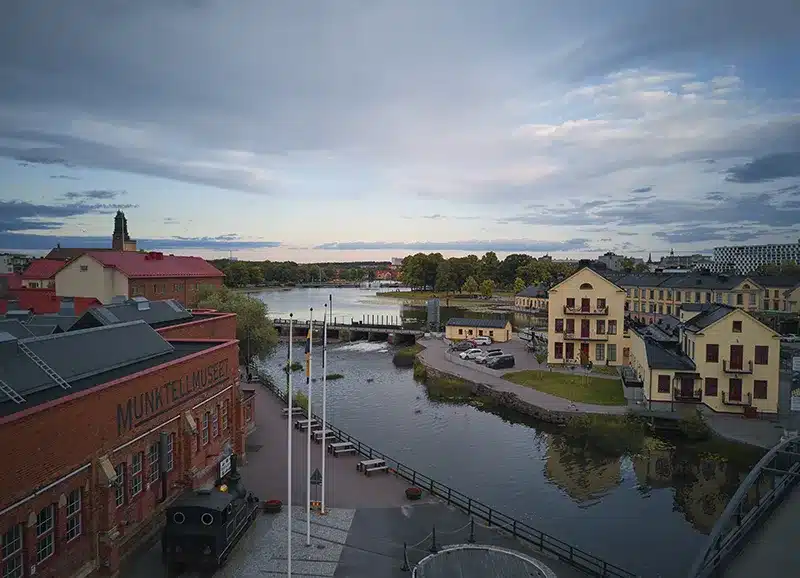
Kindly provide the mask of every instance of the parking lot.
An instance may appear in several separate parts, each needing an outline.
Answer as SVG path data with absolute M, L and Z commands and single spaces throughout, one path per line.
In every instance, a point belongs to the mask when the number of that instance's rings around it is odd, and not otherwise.
M 508 369 L 492 370 L 483 365 L 471 360 L 465 360 L 461 359 L 458 351 L 444 351 L 445 358 L 453 363 L 476 370 L 489 375 L 500 376 L 510 371 L 515 371 L 533 369 L 538 369 L 539 365 L 536 361 L 533 352 L 527 349 L 527 343 L 514 335 L 510 341 L 503 343 L 494 343 L 488 346 L 477 346 L 484 351 L 491 349 L 500 349 L 506 354 L 512 354 L 515 358 L 515 365 L 513 369 Z

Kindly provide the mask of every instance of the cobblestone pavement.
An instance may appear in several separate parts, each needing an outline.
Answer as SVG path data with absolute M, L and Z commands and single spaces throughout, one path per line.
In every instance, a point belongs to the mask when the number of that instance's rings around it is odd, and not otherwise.
M 600 414 L 619 415 L 624 414 L 627 410 L 627 406 L 610 406 L 590 404 L 575 402 L 512 383 L 502 378 L 503 372 L 478 367 L 472 362 L 453 361 L 447 358 L 447 345 L 443 340 L 426 339 L 419 342 L 426 347 L 419 355 L 425 364 L 435 369 L 458 376 L 469 381 L 487 385 L 496 390 L 514 393 L 523 401 L 550 411 L 594 413 Z M 502 344 L 507 349 L 511 349 L 506 344 Z M 529 369 L 535 369 L 538 365 Z M 521 355 L 531 355 L 525 353 Z

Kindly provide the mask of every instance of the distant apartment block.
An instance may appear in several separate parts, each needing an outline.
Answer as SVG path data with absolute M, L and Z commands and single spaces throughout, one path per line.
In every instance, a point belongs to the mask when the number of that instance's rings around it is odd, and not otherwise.
M 598 258 L 597 261 L 605 265 L 608 270 L 615 271 L 623 271 L 625 265 L 629 260 L 634 265 L 644 264 L 643 259 L 637 258 L 631 258 L 616 254 L 612 252 L 607 252 Z
M 713 261 L 709 256 L 700 254 L 684 255 L 675 255 L 673 250 L 670 254 L 661 258 L 660 262 L 656 264 L 656 268 L 663 269 L 686 269 L 690 270 L 711 269 Z
M 786 262 L 792 261 L 800 264 L 800 239 L 797 243 L 789 244 L 776 244 L 741 246 L 731 246 L 715 247 L 713 251 L 713 259 L 712 270 L 719 272 L 731 271 L 742 274 L 746 274 L 752 272 L 762 265 L 780 265 Z

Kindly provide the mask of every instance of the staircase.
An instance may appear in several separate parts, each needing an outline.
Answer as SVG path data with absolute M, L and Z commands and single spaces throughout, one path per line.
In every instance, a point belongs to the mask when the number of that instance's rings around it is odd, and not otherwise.
M 10 399 L 16 403 L 20 404 L 25 402 L 25 398 L 18 393 L 11 387 L 7 383 L 0 379 L 0 392 L 6 394 Z
M 71 386 L 59 375 L 43 360 L 30 349 L 26 344 L 21 341 L 18 341 L 18 348 L 24 353 L 57 384 L 65 390 L 71 389 Z

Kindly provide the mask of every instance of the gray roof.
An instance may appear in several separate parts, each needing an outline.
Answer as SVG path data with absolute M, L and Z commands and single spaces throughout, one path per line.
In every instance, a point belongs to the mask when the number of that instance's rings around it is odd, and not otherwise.
M 509 322 L 505 319 L 483 319 L 461 318 L 450 318 L 447 322 L 446 326 L 469 327 L 503 329 Z
M 678 340 L 678 328 L 680 324 L 680 320 L 670 315 L 656 315 L 654 323 L 645 325 L 637 330 L 640 334 L 650 337 L 656 341 L 661 342 L 674 342 Z
M 642 337 L 645 346 L 645 350 L 649 367 L 653 369 L 657 369 L 683 371 L 693 371 L 697 368 L 694 363 L 689 357 L 682 353 L 672 349 L 668 346 L 657 341 L 645 334 L 640 330 L 635 328 L 633 330 Z
M 516 297 L 522 297 L 547 298 L 547 289 L 544 285 L 540 285 L 530 286 L 527 287 L 520 292 L 516 294 Z
M 713 305 L 687 321 L 683 326 L 688 330 L 696 332 L 705 328 L 722 319 L 732 312 L 737 308 L 722 304 L 713 304 Z
M 778 275 L 762 276 L 749 276 L 749 278 L 763 287 L 776 288 L 792 288 L 800 284 L 800 276 Z
M 26 329 L 34 336 L 45 336 L 63 332 L 57 325 L 25 325 Z
M 722 290 L 731 289 L 737 286 L 747 279 L 757 283 L 753 277 L 737 275 L 722 275 L 706 273 L 658 274 L 653 273 L 629 274 L 615 280 L 618 285 L 625 287 L 637 287 L 703 291 L 708 290 Z
M 81 329 L 91 327 L 95 327 L 140 320 L 144 321 L 151 326 L 156 328 L 180 321 L 187 321 L 192 320 L 193 316 L 181 303 L 173 299 L 154 301 L 148 301 L 144 298 L 137 300 L 129 300 L 122 303 L 96 307 L 88 309 L 76 324 L 76 328 Z
M 26 328 L 26 326 L 16 319 L 0 319 L 0 332 L 4 332 L 9 334 L 18 339 L 34 336 L 34 334 Z
M 62 389 L 43 369 L 38 366 L 22 347 L 26 347 L 69 384 L 116 369 L 170 353 L 175 348 L 143 321 L 114 325 L 114 326 L 68 332 L 44 337 L 30 337 L 16 341 L 5 341 L 0 349 L 0 379 L 23 397 L 53 388 Z M 0 392 L 0 407 L 8 404 L 15 405 L 6 394 Z
M 31 317 L 26 324 L 29 327 L 34 325 L 43 326 L 48 326 L 57 327 L 63 331 L 66 331 L 77 321 L 78 317 L 74 315 L 50 314 L 38 314 Z
M 713 307 L 716 303 L 684 303 L 679 306 L 682 311 L 699 312 L 707 310 Z

